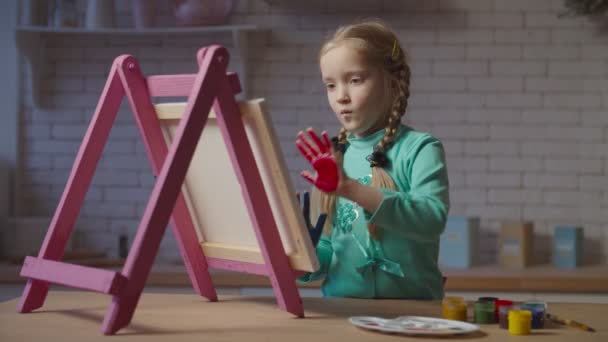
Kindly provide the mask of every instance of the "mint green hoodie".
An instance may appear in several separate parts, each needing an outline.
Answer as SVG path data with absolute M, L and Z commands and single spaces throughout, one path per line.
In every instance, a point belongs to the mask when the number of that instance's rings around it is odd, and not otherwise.
M 443 232 L 449 208 L 449 186 L 444 151 L 441 142 L 429 134 L 415 131 L 410 126 L 400 125 L 394 145 L 386 152 L 390 162 L 386 169 L 395 182 L 398 191 L 380 189 L 384 198 L 374 213 L 365 212 L 358 204 L 344 198 L 338 198 L 333 218 L 331 235 L 322 237 L 317 247 L 320 269 L 300 278 L 301 283 L 325 278 L 322 287 L 323 296 L 331 297 L 386 298 L 439 299 L 443 297 L 442 276 L 437 264 L 440 234 Z M 347 149 L 344 156 L 344 169 L 347 176 L 367 185 L 371 184 L 371 168 L 366 158 L 384 135 L 384 129 L 364 138 L 349 137 Z M 381 228 L 380 240 L 370 239 L 367 226 L 370 222 Z

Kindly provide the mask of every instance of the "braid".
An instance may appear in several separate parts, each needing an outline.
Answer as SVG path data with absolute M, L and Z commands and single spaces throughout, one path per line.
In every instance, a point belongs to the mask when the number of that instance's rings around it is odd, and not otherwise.
M 388 63 L 388 68 L 392 73 L 397 90 L 397 94 L 394 98 L 388 120 L 386 131 L 384 136 L 377 146 L 378 150 L 385 152 L 391 147 L 394 141 L 401 119 L 404 115 L 407 107 L 407 102 L 410 94 L 409 92 L 410 70 L 405 58 L 405 55 L 399 47 L 398 50 L 397 56 L 392 55 L 387 61 Z
M 348 130 L 347 132 L 346 128 L 342 127 L 339 132 L 338 135 L 338 143 L 341 144 L 346 144 L 347 140 L 347 136 Z
M 323 232 L 328 235 L 331 233 L 331 229 L 334 211 L 336 204 L 336 196 L 331 194 L 325 193 L 319 190 L 315 187 L 312 188 L 312 203 L 317 203 L 320 205 L 314 209 L 319 212 L 315 212 L 313 217 L 317 217 L 322 213 L 326 213 L 327 217 L 323 228 Z M 343 126 L 334 140 L 334 156 L 338 164 L 341 165 L 343 161 L 343 155 L 345 151 L 345 147 L 347 142 L 347 137 L 348 131 Z
M 378 144 L 374 148 L 374 152 L 370 156 L 370 160 L 372 168 L 372 186 L 394 190 L 396 189 L 396 185 L 391 177 L 384 168 L 388 165 L 388 159 L 385 154 L 394 143 L 401 120 L 405 113 L 409 96 L 409 90 L 410 70 L 405 58 L 405 55 L 400 47 L 397 46 L 397 54 L 392 53 L 387 60 L 387 66 L 390 74 L 396 87 L 396 94 L 393 101 L 385 130 L 385 134 Z M 381 231 L 375 224 L 368 224 L 368 230 L 373 238 L 379 240 L 381 237 Z

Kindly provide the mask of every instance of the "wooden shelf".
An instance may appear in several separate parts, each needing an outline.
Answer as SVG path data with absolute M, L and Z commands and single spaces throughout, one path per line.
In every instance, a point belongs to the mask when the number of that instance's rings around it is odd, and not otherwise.
M 576 293 L 585 292 L 608 293 L 608 265 L 593 265 L 585 266 L 574 269 L 559 269 L 549 265 L 537 265 L 522 269 L 510 269 L 501 267 L 497 265 L 485 265 L 461 270 L 447 269 L 443 270 L 444 275 L 448 277 L 446 288 L 453 291 L 497 291 L 518 292 L 531 291 Z
M 556 269 L 547 265 L 540 265 L 521 270 L 505 269 L 495 266 L 482 266 L 464 270 L 443 270 L 444 274 L 448 279 L 446 285 L 446 291 L 471 291 L 538 292 L 581 293 L 608 293 L 608 265 L 598 265 L 581 267 L 577 269 L 569 270 Z M 183 266 L 179 265 L 162 265 L 153 267 L 151 274 L 146 282 L 147 286 L 173 287 L 182 286 L 192 286 Z M 222 271 L 211 271 L 215 287 L 270 287 L 270 283 L 267 277 Z M 0 283 L 21 283 L 26 280 L 19 276 L 21 265 L 7 264 L 0 264 Z M 309 284 L 299 284 L 299 287 L 308 288 L 318 288 L 322 282 L 316 282 Z M 117 266 L 114 264 L 106 263 L 110 266 Z
M 132 28 L 117 28 L 90 30 L 82 28 L 59 28 L 44 26 L 36 26 L 18 25 L 15 29 L 16 40 L 20 55 L 25 57 L 29 66 L 32 79 L 32 94 L 35 107 L 44 107 L 40 93 L 40 77 L 44 72 L 46 66 L 45 55 L 46 44 L 44 39 L 49 35 L 103 35 L 107 36 L 146 35 L 157 35 L 161 36 L 187 34 L 214 34 L 222 32 L 231 34 L 234 47 L 241 63 L 238 68 L 237 72 L 241 81 L 242 91 L 238 98 L 247 98 L 248 82 L 248 68 L 247 64 L 249 51 L 247 36 L 250 32 L 261 30 L 257 25 L 233 25 L 215 26 L 181 27 L 148 28 L 139 30 Z
M 155 35 L 162 34 L 187 34 L 228 32 L 254 31 L 258 30 L 258 26 L 254 25 L 235 25 L 213 26 L 183 27 L 164 27 L 140 29 L 130 28 L 109 28 L 92 30 L 78 27 L 74 28 L 58 28 L 46 26 L 34 26 L 20 25 L 16 27 L 16 32 L 48 33 L 49 34 L 97 34 L 120 35 L 140 35 L 151 34 Z

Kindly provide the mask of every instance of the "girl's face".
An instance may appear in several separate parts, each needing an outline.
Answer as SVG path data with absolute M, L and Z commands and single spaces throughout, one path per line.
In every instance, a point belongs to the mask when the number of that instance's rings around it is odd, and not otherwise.
M 386 91 L 384 76 L 382 70 L 374 67 L 367 62 L 364 55 L 347 43 L 344 43 L 327 51 L 320 59 L 320 67 L 323 80 L 326 86 L 327 94 L 330 106 L 343 126 L 357 137 L 363 137 L 369 135 L 386 126 L 388 90 Z

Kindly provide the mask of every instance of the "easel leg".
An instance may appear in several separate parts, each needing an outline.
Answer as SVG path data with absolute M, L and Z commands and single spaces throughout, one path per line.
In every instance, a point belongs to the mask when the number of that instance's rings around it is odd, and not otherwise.
M 219 90 L 214 107 L 224 139 L 228 146 L 228 150 L 238 178 L 243 187 L 248 211 L 252 221 L 274 291 L 280 308 L 289 312 L 298 317 L 305 317 L 301 299 L 295 281 L 292 269 L 283 247 L 264 186 L 251 149 L 238 107 L 231 93 L 229 82 L 225 79 L 217 84 Z
M 67 184 L 46 235 L 38 256 L 40 258 L 57 261 L 61 259 L 89 187 L 117 113 L 124 93 L 117 71 L 115 62 L 112 68 L 95 112 L 84 138 L 73 165 Z M 43 281 L 30 279 L 27 283 L 17 309 L 21 313 L 30 312 L 42 306 L 48 292 L 49 284 Z
M 136 60 L 132 57 L 123 61 L 121 65 L 121 72 L 126 94 L 143 140 L 155 175 L 159 173 L 167 156 L 168 151 L 159 121 L 154 110 L 144 77 L 140 70 Z M 199 244 L 194 225 L 183 194 L 179 193 L 173 212 L 171 226 L 175 236 L 190 279 L 196 292 L 211 301 L 217 301 L 217 296 L 202 249 Z
M 199 113 L 209 113 L 213 99 L 211 96 L 190 96 L 186 115 L 180 120 L 175 137 L 155 184 L 132 246 L 122 273 L 129 281 L 123 293 L 114 297 L 103 323 L 102 330 L 104 334 L 113 334 L 130 322 L 159 247 L 174 206 L 179 195 L 190 163 L 207 118 Z M 217 82 L 218 73 L 224 74 L 226 69 L 220 70 L 208 67 L 211 61 L 207 58 L 206 63 L 199 72 L 194 85 L 195 89 L 208 89 L 209 85 Z
M 113 297 L 112 303 L 106 314 L 101 331 L 105 334 L 112 334 L 129 324 L 142 292 L 165 231 L 171 212 L 171 205 L 175 200 L 180 190 L 182 181 L 178 182 L 173 177 L 167 177 L 166 167 L 155 185 L 132 246 L 124 266 L 122 273 L 128 279 L 128 283 L 122 294 Z M 174 181 L 166 181 L 170 178 Z
M 172 228 L 174 233 L 191 282 L 196 292 L 210 301 L 217 301 L 218 299 L 216 290 L 208 270 L 208 266 L 202 249 L 199 243 L 192 220 L 183 195 L 180 192 L 172 216 Z
M 49 285 L 48 283 L 41 281 L 29 279 L 26 284 L 25 288 L 17 307 L 18 312 L 23 313 L 27 313 L 42 307 L 48 293 Z

